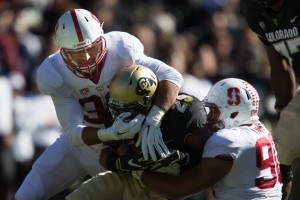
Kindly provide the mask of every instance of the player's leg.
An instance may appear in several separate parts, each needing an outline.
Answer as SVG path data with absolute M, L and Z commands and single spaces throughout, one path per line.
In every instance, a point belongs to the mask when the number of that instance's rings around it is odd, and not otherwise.
M 84 199 L 95 200 L 101 199 L 102 200 L 108 200 L 123 199 L 124 190 L 126 186 L 127 182 L 127 176 L 130 174 L 110 172 L 111 171 L 107 172 L 101 173 L 84 182 L 79 188 L 70 194 L 66 197 L 66 200 L 80 200 Z
M 295 161 L 293 164 L 292 163 L 294 160 L 300 157 L 300 144 L 299 146 L 300 138 L 300 91 L 296 95 L 288 105 L 282 112 L 279 120 L 274 131 L 274 138 L 275 144 L 278 154 L 278 159 L 281 164 L 290 165 L 292 164 L 293 169 L 294 179 L 292 182 L 292 189 L 290 197 L 295 196 L 300 196 L 300 190 L 297 188 L 300 188 L 300 166 L 299 161 Z
M 33 165 L 32 169 L 26 177 L 21 186 L 15 195 L 16 200 L 42 200 L 47 199 L 63 190 L 69 186 L 75 181 L 81 178 L 87 174 L 82 168 L 78 160 L 72 152 L 72 145 L 69 144 L 64 134 L 55 142 L 55 143 L 48 147 Z
M 102 167 L 99 162 L 100 150 L 97 150 L 96 147 L 94 146 L 80 146 L 82 147 L 77 147 L 76 151 L 73 152 L 75 153 L 77 158 L 81 157 L 80 158 L 80 163 L 82 167 L 87 173 L 89 175 L 92 177 L 107 170 Z M 94 147 L 95 147 L 95 148 L 91 148 Z

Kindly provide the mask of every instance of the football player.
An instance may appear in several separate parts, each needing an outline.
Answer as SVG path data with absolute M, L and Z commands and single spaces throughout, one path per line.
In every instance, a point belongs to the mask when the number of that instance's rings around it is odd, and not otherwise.
M 135 145 L 142 146 L 146 161 L 151 156 L 154 160 L 170 154 L 161 137 L 160 128 L 161 120 L 166 112 L 175 101 L 183 80 L 181 74 L 173 68 L 160 61 L 145 55 L 143 51 L 143 46 L 137 38 L 125 32 L 111 32 L 103 34 L 102 25 L 95 15 L 84 9 L 75 9 L 65 13 L 59 18 L 55 30 L 55 40 L 60 50 L 44 60 L 37 72 L 37 82 L 39 90 L 44 94 L 51 96 L 61 125 L 64 131 L 60 138 L 44 152 L 34 164 L 15 196 L 19 200 L 27 200 L 47 199 L 68 187 L 75 181 L 87 175 L 93 176 L 104 170 L 99 164 L 98 160 L 102 143 L 107 141 L 133 138 L 139 131 L 139 139 Z M 138 63 L 149 68 L 158 76 L 158 90 L 154 100 L 154 103 L 146 117 L 138 115 L 130 122 L 124 122 L 125 115 L 117 117 L 111 127 L 104 128 L 104 112 L 106 108 L 106 99 L 108 94 L 110 80 L 121 67 Z
M 271 69 L 270 78 L 271 85 L 276 98 L 275 108 L 280 116 L 279 120 L 274 131 L 274 139 L 278 153 L 278 157 L 281 164 L 282 177 L 284 185 L 283 192 L 289 194 L 292 177 L 291 165 L 295 159 L 300 156 L 300 125 L 300 94 L 298 91 L 295 96 L 296 81 L 300 83 L 300 50 L 299 46 L 300 42 L 300 13 L 299 15 L 300 3 L 298 0 L 256 0 L 248 6 L 247 18 L 249 26 L 257 35 L 258 37 L 265 45 Z M 292 199 L 300 196 L 300 190 L 298 189 L 300 184 L 300 178 L 294 178 L 291 196 Z M 299 173 L 300 167 L 299 158 L 293 165 L 293 171 Z
M 279 163 L 276 156 L 277 154 L 271 133 L 265 127 L 259 120 L 258 116 L 259 102 L 259 96 L 255 88 L 247 82 L 243 80 L 234 78 L 229 78 L 220 81 L 213 85 L 204 100 L 204 104 L 209 111 L 207 117 L 207 125 L 214 133 L 208 139 L 205 145 L 201 161 L 197 166 L 186 170 L 179 176 L 172 176 L 164 174 L 141 170 L 134 174 L 136 178 L 141 180 L 143 184 L 155 192 L 164 196 L 170 199 L 176 199 L 185 198 L 201 191 L 206 188 L 213 186 L 215 199 L 225 200 L 240 199 L 272 199 L 280 200 L 282 187 L 279 167 Z
M 75 191 L 65 198 L 70 200 L 83 199 L 111 199 L 166 199 L 144 186 L 140 181 L 132 177 L 130 171 L 134 171 L 147 168 L 163 173 L 178 175 L 180 170 L 177 161 L 181 160 L 184 164 L 185 168 L 197 164 L 200 160 L 204 145 L 210 135 L 210 131 L 205 127 L 206 119 L 206 113 L 202 102 L 196 98 L 185 94 L 180 94 L 177 98 L 176 102 L 163 118 L 161 126 L 162 136 L 166 144 L 172 153 L 165 158 L 156 161 L 144 160 L 141 152 L 132 145 L 130 145 L 130 141 L 122 141 L 121 145 L 114 142 L 108 142 L 101 153 L 100 162 L 104 166 L 111 171 L 101 173 L 84 183 Z M 124 68 L 115 75 L 110 84 L 109 107 L 113 119 L 120 114 L 131 114 L 130 118 L 134 118 L 139 113 L 146 114 L 151 106 L 153 96 L 156 95 L 157 79 L 155 75 L 152 71 L 145 67 L 137 65 L 133 65 Z M 186 153 L 180 153 L 177 149 Z

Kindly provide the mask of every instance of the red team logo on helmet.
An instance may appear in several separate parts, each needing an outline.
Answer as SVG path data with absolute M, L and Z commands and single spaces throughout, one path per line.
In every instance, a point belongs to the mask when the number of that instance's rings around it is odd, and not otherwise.
M 228 104 L 232 106 L 236 106 L 240 104 L 240 94 L 239 96 L 240 91 L 239 88 L 230 88 L 227 90 L 227 94 L 229 98 L 228 103 Z

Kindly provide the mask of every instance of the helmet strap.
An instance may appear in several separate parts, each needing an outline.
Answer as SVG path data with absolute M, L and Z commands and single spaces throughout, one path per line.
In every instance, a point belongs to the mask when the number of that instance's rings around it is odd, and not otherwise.
M 97 67 L 96 76 L 95 76 L 89 79 L 91 80 L 96 84 L 97 84 L 100 78 L 102 70 L 104 66 L 106 58 L 106 54 L 107 55 L 105 51 L 105 54 L 103 58 L 100 63 L 99 63 Z

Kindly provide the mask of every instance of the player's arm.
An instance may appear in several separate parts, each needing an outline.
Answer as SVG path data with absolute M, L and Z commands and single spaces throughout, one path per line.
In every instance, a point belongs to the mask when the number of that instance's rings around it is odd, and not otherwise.
M 136 62 L 136 64 L 144 65 L 145 66 L 151 69 L 157 76 L 159 80 L 158 89 L 157 94 L 154 100 L 154 105 L 158 106 L 165 111 L 169 110 L 176 100 L 177 95 L 178 97 L 179 90 L 183 82 L 183 78 L 182 76 L 177 70 L 170 66 L 156 59 L 147 56 L 143 54 L 141 54 L 139 58 Z
M 57 96 L 51 96 L 54 103 L 58 119 L 63 129 L 67 136 L 68 140 L 72 143 L 77 146 L 99 144 L 97 143 L 115 140 L 132 139 L 139 130 L 145 117 L 140 114 L 130 121 L 126 123 L 124 120 L 132 114 L 130 113 L 123 113 L 118 116 L 113 123 L 111 127 L 105 128 L 97 128 L 89 126 L 84 125 L 84 121 L 81 107 L 79 103 L 76 99 Z
M 186 135 L 184 142 L 188 150 L 185 154 L 188 158 L 186 158 L 182 161 L 187 160 L 184 162 L 180 161 L 179 163 L 180 163 L 183 170 L 187 169 L 188 168 L 196 166 L 202 159 L 202 155 L 204 148 L 206 142 L 211 135 L 210 131 L 205 127 L 204 127 L 196 130 L 191 133 Z
M 142 183 L 148 187 L 155 192 L 161 195 L 171 199 L 180 199 L 185 198 L 201 191 L 211 186 L 217 182 L 225 176 L 231 169 L 233 164 L 233 160 L 223 160 L 215 158 L 204 158 L 196 167 L 186 170 L 182 175 L 178 176 L 173 176 L 165 174 L 146 171 L 142 172 L 141 179 Z
M 211 135 L 211 132 L 205 127 L 197 129 L 191 133 L 186 135 L 184 142 L 186 146 L 190 149 L 197 150 L 203 150 L 206 142 Z
M 160 129 L 161 122 L 166 112 L 173 104 L 176 100 L 177 95 L 179 91 L 179 87 L 175 84 L 169 81 L 165 80 L 159 82 L 156 96 L 154 100 L 154 104 L 150 110 L 147 116 L 144 124 L 141 129 L 138 141 L 137 140 L 136 146 L 141 146 L 143 151 L 144 157 L 148 161 L 148 152 L 150 153 L 151 157 L 154 161 L 157 160 L 155 149 L 159 153 L 160 157 L 165 157 L 169 152 L 168 147 L 163 143 L 162 135 Z
M 117 171 L 116 166 L 116 164 L 115 164 L 118 157 L 125 153 L 127 149 L 129 140 L 125 140 L 123 141 L 112 141 L 106 142 L 103 144 L 103 148 L 99 157 L 99 161 L 100 165 L 104 167 L 106 169 L 112 171 Z
M 135 171 L 143 169 L 146 169 L 152 166 L 155 163 L 152 161 L 144 161 L 143 158 L 143 154 L 136 147 L 135 149 L 134 141 L 132 140 L 123 140 L 121 141 L 113 141 L 105 142 L 99 158 L 99 162 L 105 169 L 116 172 L 122 172 Z
M 141 146 L 143 151 L 144 157 L 147 161 L 149 159 L 148 152 L 149 152 L 153 160 L 157 160 L 156 151 L 162 157 L 166 157 L 169 151 L 162 139 L 162 135 L 160 129 L 160 125 L 163 118 L 166 112 L 170 109 L 172 105 L 176 100 L 179 90 L 183 82 L 183 78 L 181 74 L 174 68 L 166 64 L 159 60 L 149 57 L 144 54 L 144 48 L 142 43 L 135 37 L 131 35 L 127 35 L 129 41 L 127 45 L 129 55 L 132 59 L 134 64 L 146 66 L 154 72 L 158 78 L 159 81 L 157 94 L 154 100 L 154 105 L 151 109 L 146 118 L 145 122 L 142 127 L 139 136 L 136 146 Z
M 124 120 L 127 119 L 132 114 L 129 112 L 125 112 L 117 116 L 113 123 L 111 127 L 105 128 L 97 128 L 97 130 L 96 131 L 94 127 L 85 127 L 83 128 L 81 136 L 84 143 L 89 145 L 94 144 L 96 144 L 100 142 L 115 141 L 120 140 L 130 139 L 134 138 L 135 134 L 139 131 L 145 118 L 145 116 L 141 114 L 136 115 L 134 118 L 129 121 Z
M 295 94 L 295 77 L 292 69 L 287 62 L 284 57 L 279 54 L 274 48 L 273 46 L 266 46 L 266 49 L 271 69 L 270 78 L 271 85 L 275 95 L 276 99 L 276 104 L 278 111 L 286 106 L 293 97 Z
M 288 199 L 289 196 L 291 191 L 292 183 L 293 176 L 292 169 L 291 165 L 288 165 L 280 164 L 280 169 L 283 186 L 282 189 L 282 200 Z
M 179 87 L 175 84 L 169 81 L 160 81 L 158 87 L 157 94 L 154 100 L 154 105 L 156 105 L 163 109 L 165 111 L 169 110 L 172 105 L 173 105 L 175 101 L 179 91 Z

